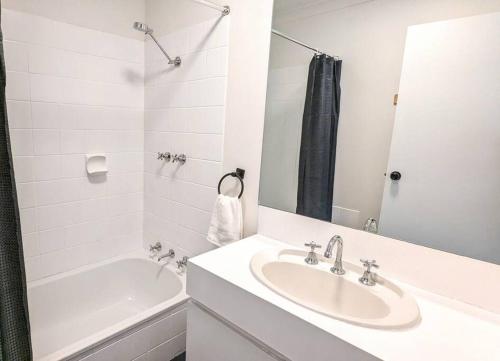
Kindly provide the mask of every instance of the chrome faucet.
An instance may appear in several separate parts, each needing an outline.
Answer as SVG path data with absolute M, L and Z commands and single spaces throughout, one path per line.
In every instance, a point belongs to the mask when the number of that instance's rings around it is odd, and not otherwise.
M 307 247 L 309 247 L 311 248 L 307 256 L 304 260 L 307 264 L 312 265 L 317 265 L 319 262 L 316 254 L 315 251 L 316 248 L 320 248 L 323 246 L 316 244 L 313 240 L 312 242 L 303 244 Z
M 168 257 L 169 258 L 174 258 L 175 256 L 175 251 L 173 249 L 169 249 L 168 253 L 165 254 L 158 257 L 158 262 L 159 262 L 163 259 Z
M 324 258 L 332 258 L 333 248 L 337 243 L 337 250 L 335 259 L 334 266 L 330 268 L 331 272 L 338 275 L 345 275 L 345 270 L 343 269 L 342 262 L 343 243 L 343 239 L 339 235 L 335 235 L 335 236 L 331 238 L 324 253 Z

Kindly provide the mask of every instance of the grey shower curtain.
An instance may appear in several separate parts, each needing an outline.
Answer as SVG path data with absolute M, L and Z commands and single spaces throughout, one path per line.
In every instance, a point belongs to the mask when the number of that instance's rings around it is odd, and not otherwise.
M 309 74 L 303 119 L 299 163 L 297 202 L 296 213 L 326 221 L 332 221 L 332 208 L 338 126 L 340 101 L 340 79 L 342 62 L 326 55 L 315 55 L 311 61 L 309 69 Z
M 6 78 L 3 45 L 3 36 L 0 28 L 0 61 L 1 65 L 0 74 L 0 164 L 0 361 L 25 361 L 32 360 L 32 355 L 29 328 L 29 324 L 22 244 L 19 216 L 9 136 L 6 107 L 5 92 Z

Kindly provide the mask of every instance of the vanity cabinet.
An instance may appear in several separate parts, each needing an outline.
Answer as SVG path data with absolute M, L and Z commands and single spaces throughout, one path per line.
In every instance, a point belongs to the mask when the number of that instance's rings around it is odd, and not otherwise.
M 286 359 L 273 356 L 270 351 L 266 351 L 247 336 L 241 333 L 214 315 L 193 303 L 189 305 L 188 312 L 187 357 L 187 361 L 267 361 L 286 360 Z

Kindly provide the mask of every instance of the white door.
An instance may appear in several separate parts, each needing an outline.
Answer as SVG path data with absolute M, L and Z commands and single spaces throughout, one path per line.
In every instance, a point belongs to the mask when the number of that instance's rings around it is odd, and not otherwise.
M 410 27 L 408 31 L 399 92 L 399 97 L 380 219 L 380 234 L 443 250 L 492 262 L 500 263 L 500 13 L 490 14 Z M 403 176 L 396 182 L 389 180 L 389 173 L 399 171 Z

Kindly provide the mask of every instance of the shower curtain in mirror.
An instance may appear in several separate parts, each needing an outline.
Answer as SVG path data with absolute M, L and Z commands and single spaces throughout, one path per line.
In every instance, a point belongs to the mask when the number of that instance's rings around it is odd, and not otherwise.
M 0 361 L 23 361 L 32 360 L 32 355 L 29 328 L 29 324 L 22 244 L 19 215 L 15 184 L 7 118 L 5 92 L 6 78 L 3 45 L 3 36 L 0 28 L 0 60 L 1 64 L 0 75 L 1 84 L 0 89 L 0 176 Z
M 296 213 L 307 216 L 327 221 L 332 221 L 332 210 L 336 152 L 340 99 L 340 79 L 342 62 L 326 55 L 315 55 L 312 60 L 309 67 L 309 73 L 302 126 L 302 131 L 299 162 L 297 205 Z

